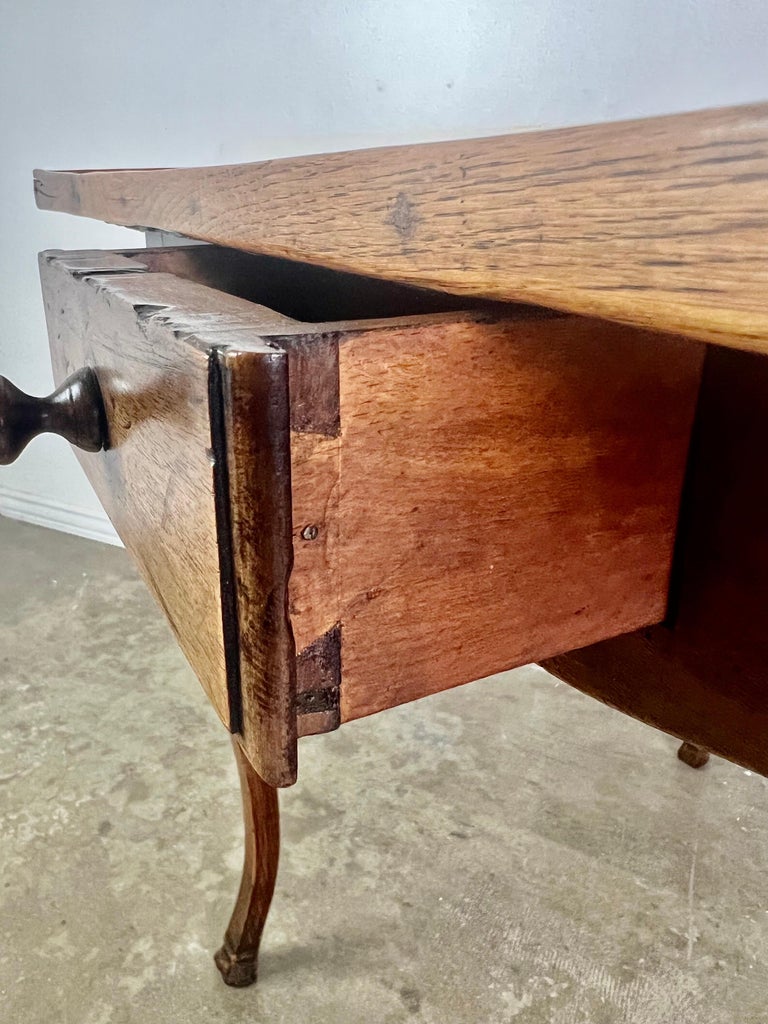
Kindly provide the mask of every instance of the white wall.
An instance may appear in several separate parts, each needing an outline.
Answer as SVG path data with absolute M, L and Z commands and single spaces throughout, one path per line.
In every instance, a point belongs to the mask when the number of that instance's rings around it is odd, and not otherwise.
M 51 382 L 35 255 L 42 248 L 111 247 L 142 242 L 134 232 L 35 209 L 31 183 L 31 168 L 189 165 L 238 161 L 389 143 L 500 133 L 524 127 L 599 121 L 765 99 L 768 95 L 768 4 L 763 0 L 426 0 L 348 0 L 129 0 L 0 0 L 0 371 L 31 392 L 46 393 Z M 106 536 L 105 520 L 71 452 L 59 438 L 39 438 L 14 466 L 0 470 L 0 511 L 45 520 L 76 531 Z

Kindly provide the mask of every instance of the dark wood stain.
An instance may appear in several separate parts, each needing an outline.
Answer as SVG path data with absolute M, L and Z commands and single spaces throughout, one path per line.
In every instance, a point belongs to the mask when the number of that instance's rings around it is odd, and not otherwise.
M 230 509 L 230 489 L 227 456 L 225 415 L 220 350 L 212 349 L 209 355 L 208 370 L 208 396 L 211 431 L 213 466 L 214 501 L 218 539 L 224 652 L 229 716 L 229 730 L 233 733 L 241 733 L 243 720 L 240 675 L 240 655 L 235 566 Z
M 299 735 L 330 731 L 340 726 L 339 696 L 341 681 L 341 625 L 337 624 L 299 653 L 297 659 L 297 696 L 296 707 L 299 718 Z M 303 724 L 301 718 L 307 719 Z
M 241 882 L 236 902 L 221 949 L 215 954 L 214 960 L 226 984 L 235 987 L 246 987 L 257 980 L 257 958 L 262 934 L 271 903 L 277 875 L 280 841 L 278 791 L 263 781 L 253 768 L 235 737 L 233 743 L 240 780 L 245 836 L 245 854 Z
M 288 582 L 293 561 L 288 360 L 286 352 L 266 346 L 244 350 L 231 348 L 221 353 L 233 546 L 235 559 L 239 627 L 241 700 L 243 708 L 241 742 L 256 771 L 271 785 L 290 785 L 297 776 L 297 738 L 295 708 L 296 656 L 288 609 Z
M 103 402 L 96 374 L 92 369 L 86 367 L 69 376 L 52 394 L 44 398 L 38 398 L 27 395 L 5 378 L 0 376 L 0 465 L 8 465 L 15 461 L 30 441 L 41 433 L 58 434 L 83 451 L 96 452 L 106 447 L 108 434 Z
M 330 334 L 317 333 L 282 337 L 278 336 L 270 339 L 288 352 L 291 398 L 290 407 L 290 428 L 297 433 L 313 433 L 328 437 L 338 437 L 340 432 L 339 391 L 339 334 L 335 332 Z
M 408 241 L 414 236 L 420 219 L 416 213 L 414 204 L 404 192 L 399 192 L 385 222 L 395 228 L 402 241 Z

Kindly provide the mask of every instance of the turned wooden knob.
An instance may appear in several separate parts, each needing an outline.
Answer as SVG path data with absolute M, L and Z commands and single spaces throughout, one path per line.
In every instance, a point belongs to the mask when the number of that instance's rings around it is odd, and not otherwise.
M 101 393 L 95 373 L 90 368 L 84 368 L 71 375 L 59 388 L 46 398 L 35 398 L 24 393 L 4 377 L 0 377 L 0 464 L 7 465 L 15 461 L 31 439 L 43 432 L 55 433 L 65 438 L 74 445 L 86 451 L 95 452 L 105 447 L 107 438 L 106 421 Z

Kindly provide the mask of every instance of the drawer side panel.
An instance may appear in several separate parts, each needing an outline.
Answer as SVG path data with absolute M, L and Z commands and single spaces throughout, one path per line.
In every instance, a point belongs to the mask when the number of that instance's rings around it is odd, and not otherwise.
M 569 316 L 555 320 L 464 322 L 358 333 L 342 340 L 339 354 L 341 429 L 338 507 L 340 606 L 342 634 L 341 720 L 351 720 L 477 678 L 660 621 L 665 613 L 673 544 L 704 346 L 696 342 Z

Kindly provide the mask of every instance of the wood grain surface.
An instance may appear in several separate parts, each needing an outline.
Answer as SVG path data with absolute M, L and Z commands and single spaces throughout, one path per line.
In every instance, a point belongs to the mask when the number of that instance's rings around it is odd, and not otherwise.
M 237 248 L 278 255 L 466 295 L 527 302 L 686 335 L 734 347 L 768 352 L 768 265 L 765 240 L 768 223 L 768 105 L 763 104 L 624 122 L 423 145 L 414 145 L 220 167 L 123 171 L 35 171 L 37 205 L 121 224 L 156 227 Z
M 290 424 L 287 353 L 263 343 L 247 349 L 236 345 L 217 353 L 222 372 L 228 481 L 227 496 L 231 526 L 239 631 L 240 685 L 242 716 L 239 729 L 244 747 L 262 778 L 276 786 L 295 782 L 297 768 L 296 677 L 296 651 L 289 618 L 288 583 L 293 557 L 291 494 Z
M 241 538 L 234 551 L 227 521 L 231 505 L 226 445 L 235 448 L 233 483 L 237 507 L 242 467 L 239 433 L 218 439 L 211 404 L 211 370 L 224 358 L 236 378 L 255 383 L 265 362 L 285 357 L 264 346 L 261 336 L 285 327 L 292 321 L 254 304 L 168 274 L 147 272 L 146 265 L 116 253 L 41 253 L 40 266 L 56 382 L 85 365 L 95 370 L 104 400 L 109 437 L 106 452 L 77 454 L 105 509 L 169 621 L 184 652 L 223 722 L 237 732 L 245 722 L 242 740 L 249 757 L 267 782 L 284 786 L 296 778 L 295 680 L 289 670 L 265 679 L 264 648 L 273 643 L 284 653 L 289 626 L 277 616 L 256 623 L 271 633 L 257 645 L 249 632 L 240 651 L 238 588 L 252 601 L 259 587 L 271 587 L 260 553 Z M 250 467 L 249 483 L 258 494 L 260 461 Z M 254 420 L 251 447 L 263 443 Z M 277 504 L 283 491 L 272 492 Z
M 768 478 L 762 468 L 762 454 L 768 447 L 768 360 L 756 355 L 713 348 L 708 352 L 696 424 L 689 479 L 682 513 L 669 616 L 665 624 L 601 643 L 543 662 L 547 669 L 591 695 L 654 726 L 761 773 L 768 774 L 768 632 L 765 627 L 765 610 L 768 603 L 768 532 L 764 521 L 768 502 Z
M 359 328 L 339 333 L 340 437 L 304 436 L 293 474 L 295 562 L 291 582 L 293 628 L 300 648 L 339 625 L 341 638 L 341 720 L 349 720 L 555 652 L 581 646 L 586 636 L 611 636 L 663 618 L 679 499 L 703 353 L 702 345 L 580 318 L 515 316 L 503 321 L 454 316 Z M 316 527 L 304 541 L 298 533 L 305 524 Z

